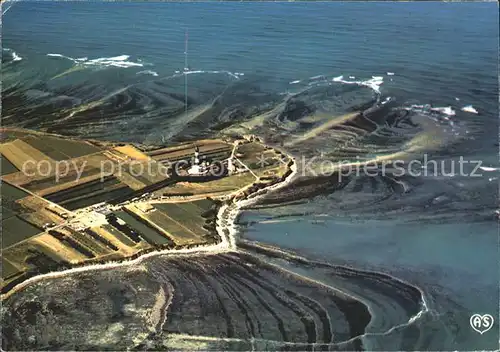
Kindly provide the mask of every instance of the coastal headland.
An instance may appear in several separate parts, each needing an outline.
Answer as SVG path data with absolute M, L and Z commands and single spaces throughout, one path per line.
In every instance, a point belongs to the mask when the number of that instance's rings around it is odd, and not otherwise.
M 2 157 L 2 273 L 1 290 L 3 299 L 36 277 L 54 274 L 66 270 L 134 260 L 151 252 L 163 252 L 219 251 L 234 248 L 234 222 L 242 206 L 256 197 L 283 183 L 293 172 L 294 162 L 291 157 L 251 136 L 199 140 L 166 146 L 148 146 L 80 139 L 22 129 L 2 128 L 0 150 Z

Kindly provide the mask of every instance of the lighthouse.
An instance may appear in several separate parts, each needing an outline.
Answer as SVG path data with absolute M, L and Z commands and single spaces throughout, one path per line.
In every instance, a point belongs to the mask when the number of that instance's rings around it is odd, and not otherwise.
M 202 175 L 207 173 L 207 170 L 205 165 L 200 165 L 199 149 L 197 145 L 195 148 L 192 166 L 187 170 L 188 174 L 193 175 Z
M 194 165 L 199 165 L 200 162 L 199 157 L 199 147 L 197 146 L 195 147 L 194 158 Z

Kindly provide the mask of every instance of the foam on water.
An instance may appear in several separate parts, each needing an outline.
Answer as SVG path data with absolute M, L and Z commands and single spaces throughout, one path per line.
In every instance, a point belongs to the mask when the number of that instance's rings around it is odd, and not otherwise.
M 18 61 L 22 60 L 22 56 L 21 58 L 16 52 L 12 52 L 13 60 L 14 61 Z
M 351 81 L 345 80 L 343 75 L 342 75 L 335 77 L 331 80 L 334 82 L 338 82 L 346 84 L 356 84 L 362 86 L 370 87 L 373 90 L 378 94 L 380 94 L 380 87 L 383 83 L 383 77 L 381 76 L 372 76 L 372 78 L 368 80 L 360 81 Z
M 437 107 L 429 109 L 432 111 L 434 111 L 450 116 L 455 116 L 456 114 L 455 110 L 450 106 L 446 107 Z
M 384 99 L 385 100 L 380 103 L 383 105 L 384 105 L 393 100 L 392 97 L 387 97 Z
M 478 114 L 478 112 L 472 105 L 468 105 L 461 108 L 462 111 L 471 113 Z
M 324 78 L 324 75 L 317 75 L 315 76 L 309 77 L 310 80 L 315 80 L 320 78 Z
M 496 171 L 500 170 L 500 168 L 489 167 L 485 166 L 480 166 L 479 168 L 484 171 L 489 172 Z
M 450 106 L 444 107 L 433 107 L 429 104 L 414 104 L 409 107 L 404 108 L 408 110 L 425 113 L 432 113 L 432 112 L 449 116 L 455 116 L 456 114 L 455 110 Z
M 63 55 L 62 54 L 52 53 L 48 53 L 47 56 L 52 57 L 57 57 L 66 58 L 71 60 L 75 60 L 71 58 Z
M 154 71 L 150 70 L 142 70 L 144 71 L 140 71 L 135 74 L 139 74 L 138 75 L 142 74 L 156 76 L 154 77 L 158 76 L 158 73 Z
M 55 57 L 67 59 L 74 62 L 75 64 L 99 67 L 118 67 L 122 68 L 137 67 L 143 67 L 145 64 L 138 62 L 129 61 L 130 55 L 122 55 L 111 57 L 106 57 L 94 59 L 89 60 L 87 57 L 75 58 L 56 53 L 50 53 L 46 55 L 50 57 Z
M 172 77 L 176 77 L 184 75 L 201 74 L 225 74 L 238 80 L 240 79 L 240 76 L 244 76 L 244 73 L 239 73 L 241 72 L 234 73 L 230 71 L 224 70 L 191 70 L 187 69 L 182 72 L 180 71 L 175 71 L 175 75 Z
M 12 57 L 12 62 L 21 61 L 23 58 L 16 53 L 16 52 L 11 49 L 7 48 L 3 48 L 3 50 L 8 52 L 10 53 Z

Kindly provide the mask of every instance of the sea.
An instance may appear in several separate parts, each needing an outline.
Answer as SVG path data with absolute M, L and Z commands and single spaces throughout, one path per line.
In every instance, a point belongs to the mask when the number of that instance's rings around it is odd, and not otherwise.
M 499 156 L 498 3 L 492 2 L 192 2 L 10 1 L 2 2 L 2 124 L 79 137 L 153 145 L 227 134 L 253 134 L 295 156 L 300 169 L 295 182 L 243 211 L 238 220 L 238 240 L 243 245 L 233 253 L 170 258 L 167 254 L 149 258 L 134 266 L 72 274 L 33 283 L 3 302 L 3 345 L 6 350 L 228 349 L 233 350 L 391 350 L 450 351 L 499 350 L 499 265 L 498 198 Z M 340 175 L 334 165 L 392 157 L 414 162 L 411 173 L 396 175 L 394 171 Z M 338 326 L 330 322 L 334 337 L 326 333 L 325 316 L 335 317 L 326 293 L 366 307 L 351 311 L 343 309 Z M 471 328 L 470 319 L 473 314 L 490 314 L 495 320 L 491 330 L 480 333 Z M 319 313 L 295 296 L 300 293 L 325 308 Z M 436 164 L 417 164 L 424 159 Z M 363 115 L 352 120 L 353 111 Z M 368 313 L 370 322 L 361 322 Z

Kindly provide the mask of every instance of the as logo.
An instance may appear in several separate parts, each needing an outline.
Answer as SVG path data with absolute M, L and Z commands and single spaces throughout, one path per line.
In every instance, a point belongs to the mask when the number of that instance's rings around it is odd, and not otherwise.
M 491 329 L 494 324 L 494 317 L 489 314 L 479 315 L 481 314 L 475 314 L 470 317 L 470 324 L 473 329 L 479 333 L 482 334 L 486 332 Z

